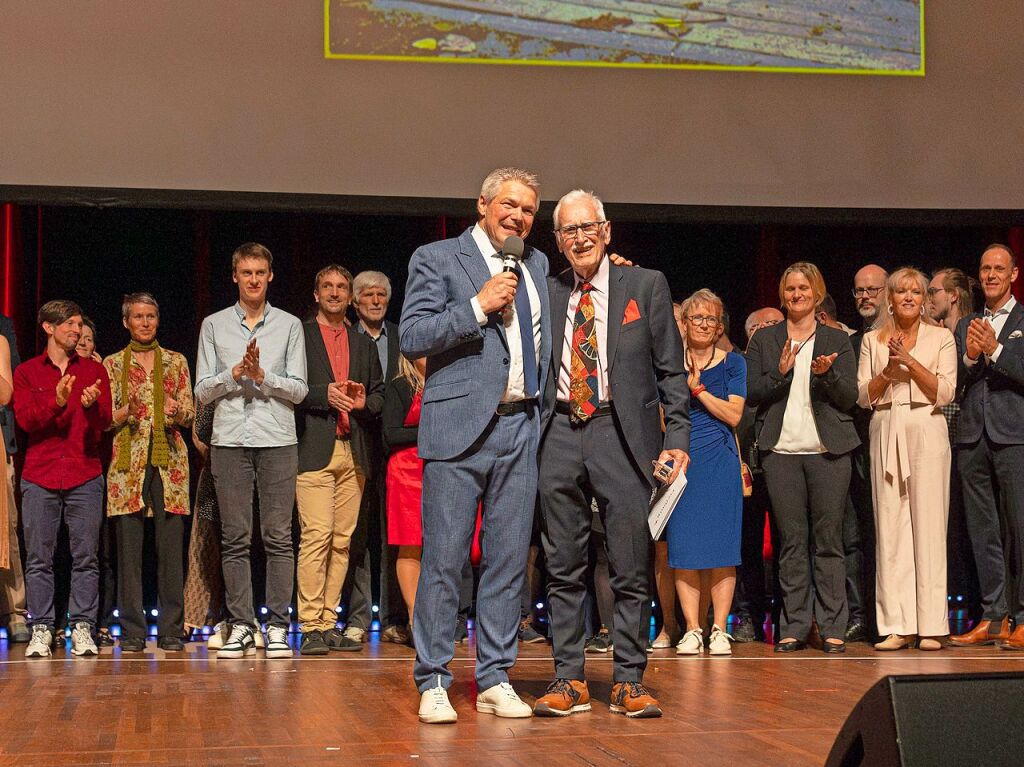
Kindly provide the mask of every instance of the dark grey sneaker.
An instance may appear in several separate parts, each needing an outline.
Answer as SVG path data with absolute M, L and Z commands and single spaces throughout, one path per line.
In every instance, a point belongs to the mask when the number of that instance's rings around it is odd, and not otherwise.
M 756 634 L 752 619 L 745 618 L 735 625 L 732 633 L 733 641 L 739 643 L 747 643 L 756 641 Z
M 33 634 L 26 623 L 20 622 L 10 626 L 8 630 L 8 641 L 12 643 L 27 643 L 31 641 Z
M 466 616 L 460 614 L 457 619 L 457 622 L 454 641 L 457 645 L 468 641 L 468 620 Z M 410 631 L 410 638 L 412 634 Z
M 168 635 L 166 636 L 159 637 L 158 642 L 158 648 L 166 652 L 180 652 L 184 650 L 184 643 L 180 637 Z
M 322 633 L 323 641 L 330 651 L 335 651 L 356 652 L 361 651 L 363 646 L 362 642 L 356 641 L 346 634 L 334 628 Z
M 526 644 L 541 643 L 546 641 L 545 637 L 534 629 L 532 621 L 529 617 L 524 617 L 521 621 L 518 633 L 519 641 Z
M 126 637 L 122 636 L 120 640 L 120 648 L 122 653 L 140 653 L 145 651 L 146 647 L 146 642 L 144 638 L 140 637 Z
M 586 653 L 606 653 L 613 649 L 613 647 L 609 632 L 603 628 L 599 633 L 587 640 L 584 649 Z
M 301 639 L 300 654 L 306 656 L 322 656 L 329 654 L 329 648 L 324 641 L 322 632 L 317 630 L 313 630 L 308 632 L 304 632 Z

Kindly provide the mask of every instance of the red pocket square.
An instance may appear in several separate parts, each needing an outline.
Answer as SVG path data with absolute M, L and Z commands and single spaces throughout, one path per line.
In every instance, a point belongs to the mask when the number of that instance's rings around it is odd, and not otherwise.
M 630 299 L 625 310 L 622 323 L 624 325 L 640 319 L 641 317 L 639 309 L 635 299 Z

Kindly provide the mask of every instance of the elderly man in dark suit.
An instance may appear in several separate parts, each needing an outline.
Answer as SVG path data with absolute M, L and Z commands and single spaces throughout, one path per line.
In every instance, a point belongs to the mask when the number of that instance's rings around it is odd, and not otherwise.
M 336 630 L 337 609 L 348 565 L 351 539 L 357 524 L 363 488 L 376 467 L 368 460 L 369 438 L 367 431 L 379 415 L 383 404 L 383 386 L 380 362 L 372 342 L 344 322 L 351 294 L 352 274 L 345 268 L 331 263 L 316 275 L 314 294 L 318 309 L 315 316 L 303 323 L 309 393 L 297 410 L 298 466 L 296 494 L 301 532 L 297 568 L 298 616 L 303 632 L 300 652 L 304 655 L 322 655 L 332 650 L 360 650 L 362 645 Z
M 983 619 L 968 633 L 950 637 L 950 643 L 959 646 L 978 646 L 998 643 L 1005 649 L 1024 650 L 1024 474 L 1020 471 L 1024 461 L 1024 309 L 1010 291 L 1018 273 L 1015 254 L 1007 245 L 993 244 L 981 256 L 979 279 L 985 298 L 985 311 L 961 318 L 955 332 L 959 362 L 958 378 L 962 394 L 957 442 L 966 520 L 974 554 L 982 596 Z M 1007 594 L 1006 551 L 1013 552 L 1018 582 L 1015 590 Z M 1011 634 L 1010 618 L 1017 623 Z M 1000 533 L 1005 528 L 1008 540 Z
M 456 238 L 424 245 L 413 254 L 400 326 L 400 347 L 407 358 L 428 358 L 417 449 L 424 462 L 422 500 L 423 554 L 413 627 L 417 654 L 414 676 L 421 695 L 419 719 L 428 723 L 451 723 L 458 718 L 446 692 L 454 679 L 447 665 L 452 660 L 462 569 L 470 554 L 478 508 L 482 504 L 481 560 L 477 607 L 476 711 L 509 718 L 528 717 L 533 713 L 509 684 L 507 672 L 516 659 L 519 610 L 536 497 L 540 415 L 538 401 L 549 363 L 551 336 L 548 322 L 547 257 L 527 246 L 517 267 L 505 272 L 501 253 L 510 237 L 527 238 L 538 208 L 538 182 L 533 173 L 517 168 L 500 168 L 485 177 L 477 203 L 478 223 Z
M 656 485 L 653 462 L 673 462 L 670 481 L 687 468 L 690 424 L 688 391 L 681 344 L 666 278 L 660 272 L 611 264 L 606 253 L 611 235 L 601 202 L 594 194 L 575 189 L 560 200 L 554 214 L 557 242 L 572 267 L 548 280 L 552 312 L 552 356 L 543 417 L 540 477 L 542 536 L 548 567 L 548 586 L 555 655 L 555 680 L 534 708 L 535 715 L 560 716 L 591 709 L 584 673 L 584 596 L 592 513 L 590 499 L 595 498 L 605 530 L 615 607 L 613 626 L 614 664 L 611 710 L 632 717 L 661 716 L 661 708 L 642 684 L 650 616 L 648 581 L 650 538 L 647 523 L 649 500 Z M 660 427 L 659 404 L 664 408 L 665 434 Z

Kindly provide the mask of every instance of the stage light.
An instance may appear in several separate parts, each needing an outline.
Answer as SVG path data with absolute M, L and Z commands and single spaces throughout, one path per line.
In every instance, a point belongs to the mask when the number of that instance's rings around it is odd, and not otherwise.
M 961 595 L 957 595 L 956 597 L 956 601 L 959 602 L 963 602 L 963 596 Z
M 158 617 L 158 610 L 156 609 L 152 609 L 150 612 L 151 616 L 154 617 Z
M 293 610 L 292 607 L 289 606 L 287 610 L 288 612 L 288 614 L 292 614 Z
M 372 608 L 372 612 L 374 613 L 378 613 L 379 611 L 379 606 L 377 605 L 373 605 Z
M 536 604 L 536 609 L 543 609 L 543 602 L 539 602 L 537 603 Z
M 113 611 L 113 615 L 115 618 L 119 618 L 120 616 L 119 609 L 116 609 L 116 607 Z
M 260 608 L 260 612 L 263 616 L 264 615 L 268 614 L 268 611 L 266 607 L 262 607 Z
M 336 608 L 336 613 L 340 614 L 342 612 L 342 608 L 340 606 Z

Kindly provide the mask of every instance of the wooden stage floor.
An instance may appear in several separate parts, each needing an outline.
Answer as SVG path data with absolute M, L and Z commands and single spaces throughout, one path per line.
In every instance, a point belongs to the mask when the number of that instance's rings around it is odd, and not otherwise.
M 733 658 L 679 658 L 669 649 L 652 654 L 645 681 L 661 701 L 666 716 L 655 720 L 629 720 L 608 710 L 612 663 L 610 655 L 588 655 L 589 687 L 596 700 L 593 712 L 564 719 L 507 720 L 475 713 L 471 646 L 459 646 L 452 666 L 457 679 L 451 696 L 461 719 L 456 726 L 420 725 L 415 717 L 418 699 L 411 681 L 412 649 L 378 642 L 375 637 L 361 653 L 337 653 L 325 658 L 215 660 L 201 643 L 190 643 L 184 653 L 165 655 L 151 641 L 145 654 L 121 656 L 119 649 L 104 648 L 98 659 L 74 658 L 63 648 L 50 660 L 24 659 L 24 646 L 0 642 L 0 765 L 52 767 L 59 765 L 414 765 L 421 767 L 476 765 L 539 767 L 656 765 L 670 767 L 693 765 L 821 765 L 849 711 L 873 683 L 886 674 L 1024 671 L 1024 655 L 990 648 L 880 654 L 865 644 L 852 645 L 845 656 L 828 656 L 811 649 L 780 658 L 764 643 L 735 645 Z M 549 645 L 523 645 L 511 680 L 529 702 L 544 691 L 552 672 Z

